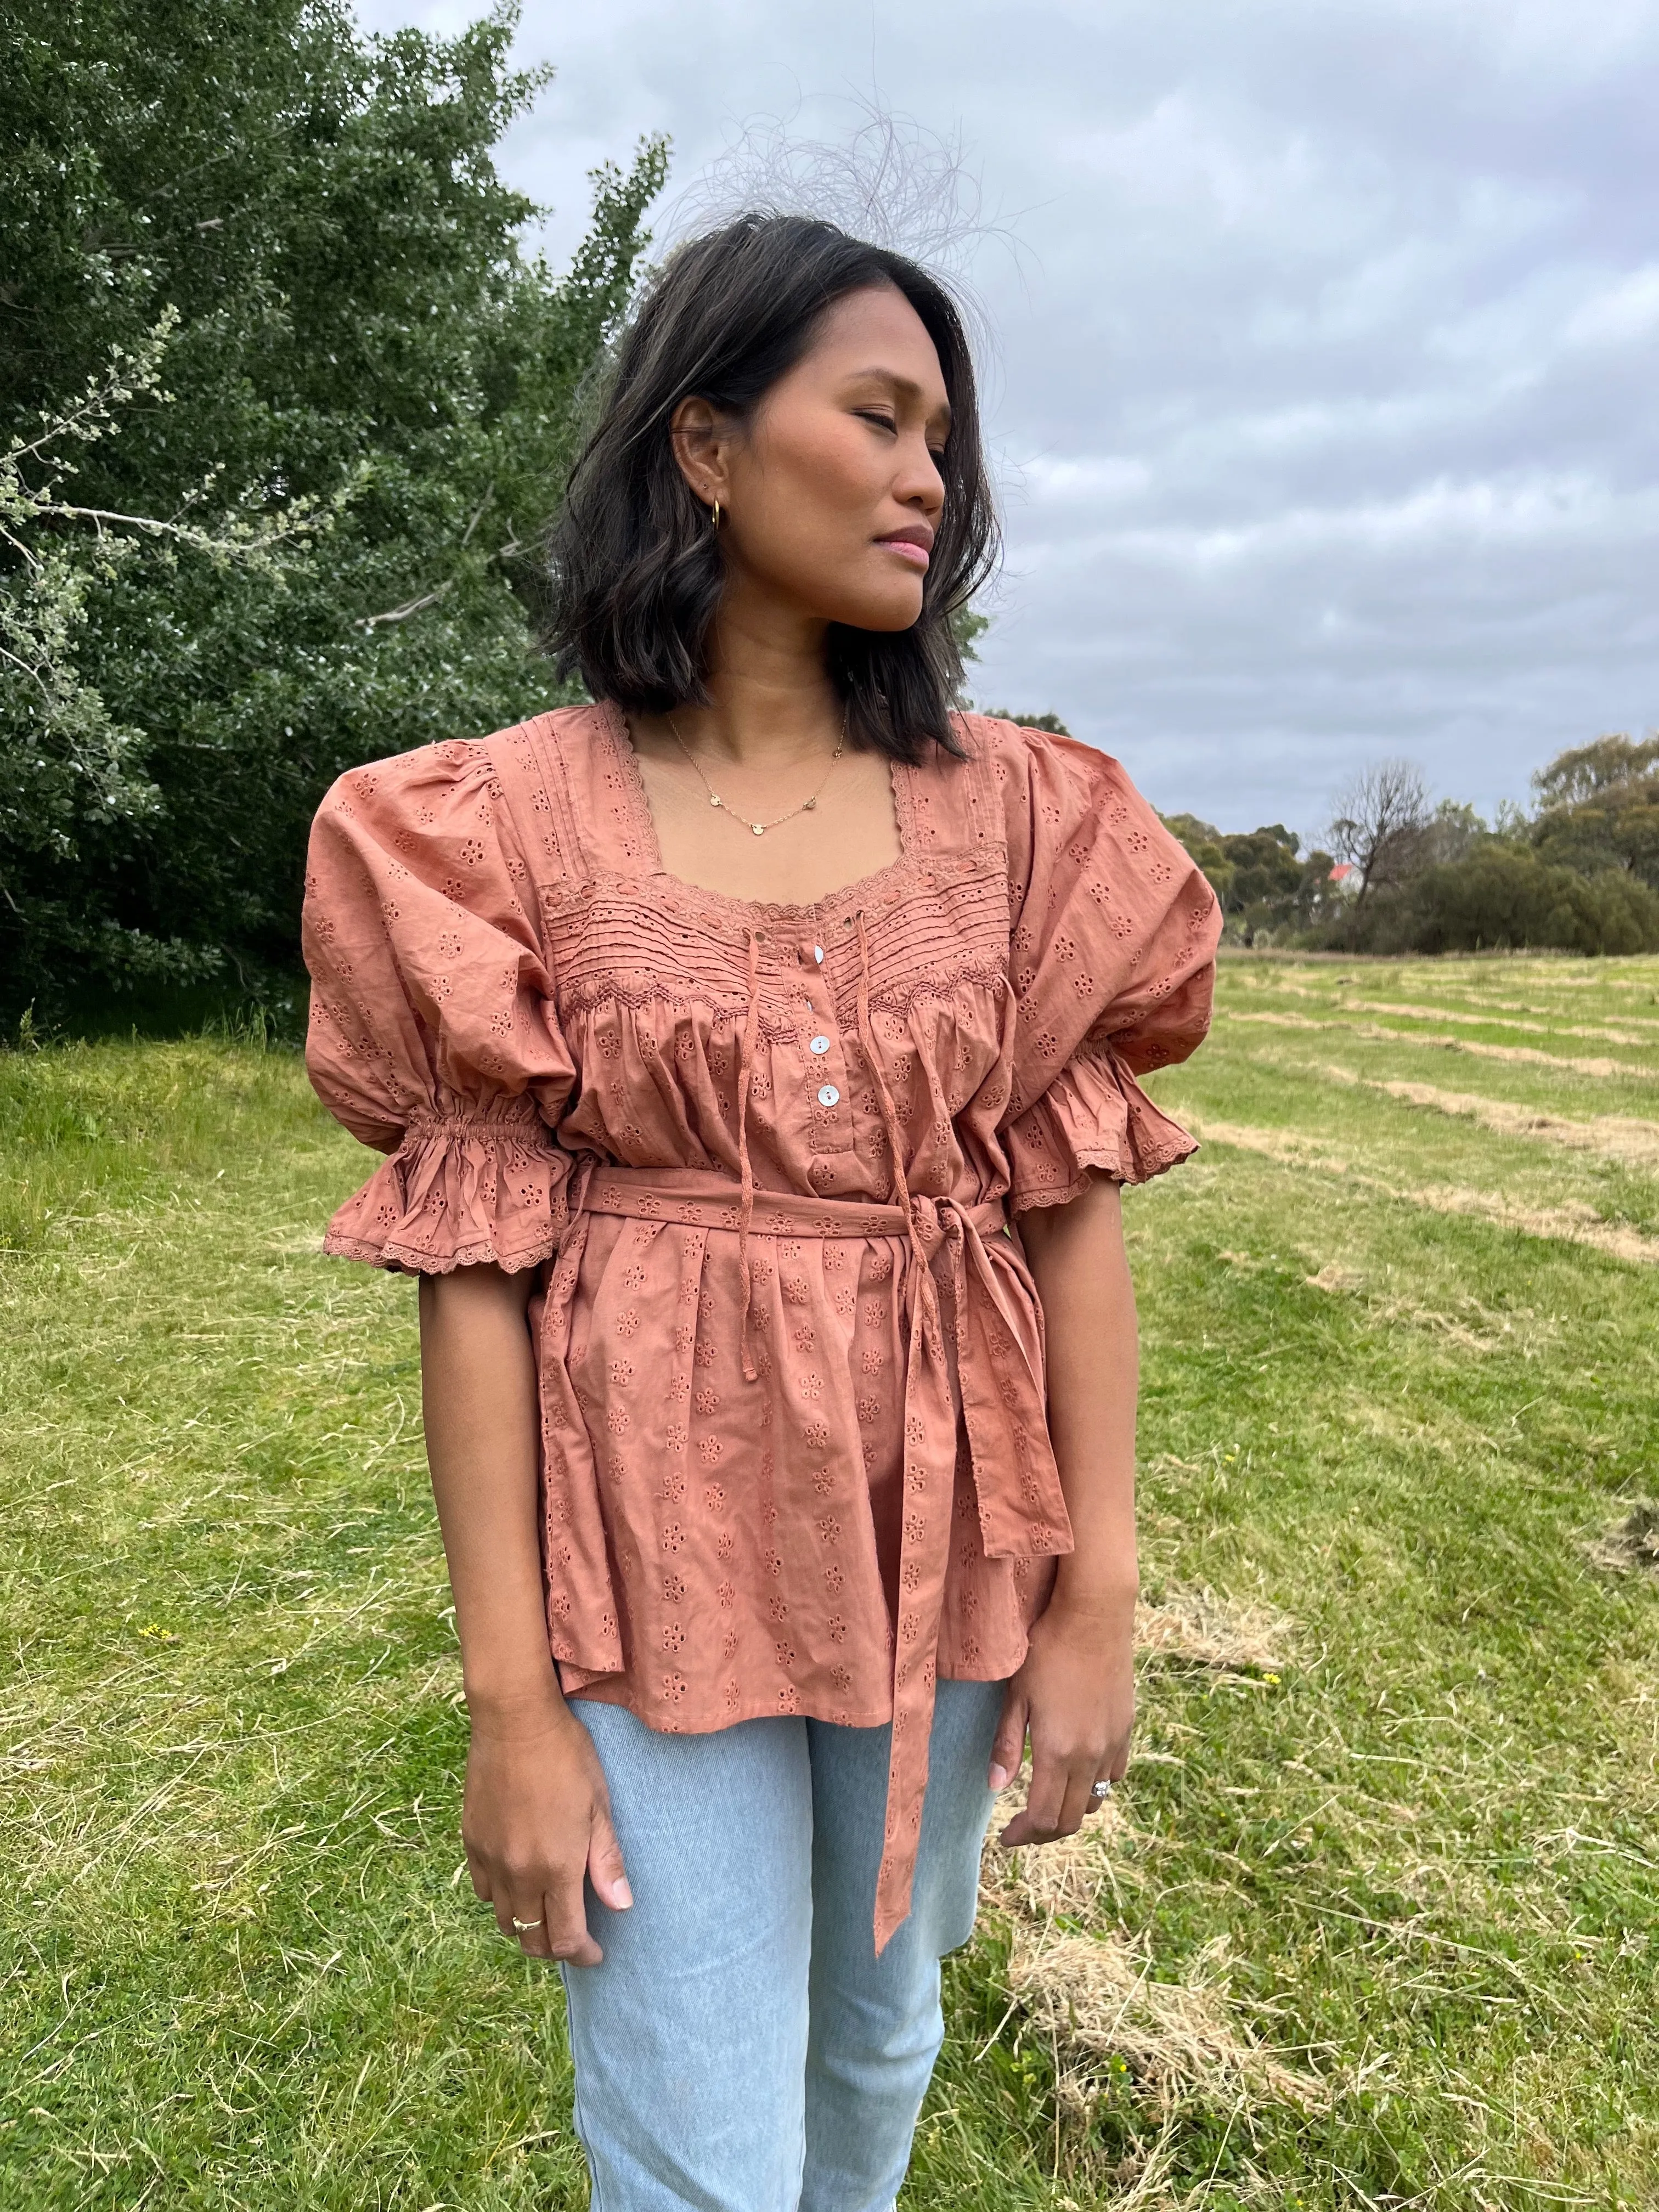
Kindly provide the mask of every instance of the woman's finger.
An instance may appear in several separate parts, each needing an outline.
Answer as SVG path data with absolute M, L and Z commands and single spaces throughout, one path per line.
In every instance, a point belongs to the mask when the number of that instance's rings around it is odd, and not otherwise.
M 1098 1769 L 1097 1761 L 1093 1758 L 1072 1763 L 1066 1771 L 1064 1794 L 1057 1832 L 1061 1835 L 1073 1834 L 1080 1826 L 1085 1815 L 1093 1808 L 1092 1790 Z
M 585 1967 L 599 1965 L 603 1960 L 603 1951 L 587 1927 L 586 1914 L 584 1884 L 579 1871 L 577 1879 L 548 1893 L 543 1901 L 546 1917 L 546 1936 L 549 1955 L 572 1966 Z
M 1004 1846 L 1012 1847 L 1024 1843 L 1050 1841 L 1055 1833 L 1064 1802 L 1066 1779 L 1066 1770 L 1050 1756 L 1034 1748 L 1031 1778 L 1026 1805 L 1005 1828 L 999 1840 Z
M 597 1808 L 592 1826 L 587 1865 L 588 1878 L 599 1901 L 611 1910 L 630 1909 L 633 1900 L 619 1843 L 607 1808 Z
M 992 1750 L 988 1780 L 993 1793 L 1002 1791 L 1018 1772 L 1023 1759 L 1027 1723 L 1028 1699 L 1012 1680 L 1006 1690 Z
M 504 1883 L 497 1889 L 494 1909 L 498 1927 L 504 1936 L 518 1944 L 526 1956 L 548 1957 L 545 1912 L 542 1898 L 520 1884 L 510 1887 Z

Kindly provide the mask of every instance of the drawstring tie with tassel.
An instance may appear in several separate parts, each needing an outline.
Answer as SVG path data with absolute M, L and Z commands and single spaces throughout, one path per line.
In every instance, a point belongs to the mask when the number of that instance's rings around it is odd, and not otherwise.
M 740 1331 L 741 1367 L 746 1382 L 758 1380 L 758 1368 L 753 1354 L 751 1310 L 752 1285 L 749 1251 L 754 1208 L 755 1186 L 747 1136 L 747 1122 L 759 1012 L 759 947 L 757 933 L 752 927 L 748 931 L 746 1007 L 739 1050 L 737 1116 L 737 1140 L 740 1191 L 738 1231 L 738 1255 L 743 1310 Z

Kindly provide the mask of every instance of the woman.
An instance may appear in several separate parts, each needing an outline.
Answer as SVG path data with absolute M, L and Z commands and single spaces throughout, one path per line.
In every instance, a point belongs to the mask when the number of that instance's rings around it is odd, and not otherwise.
M 328 1249 L 419 1274 L 427 1443 L 454 1594 L 471 1729 L 463 1832 L 476 1891 L 527 1954 L 564 1964 L 581 2130 L 600 2212 L 880 2212 L 892 2204 L 941 2035 L 939 1958 L 968 1937 L 990 1799 L 1031 1755 L 1029 1802 L 1003 1833 L 1010 1844 L 1070 1834 L 1125 1769 L 1133 1712 L 1134 1318 L 1118 1193 L 1194 1149 L 1137 1088 L 1132 1073 L 1183 1058 L 1206 1029 L 1218 919 L 1209 887 L 1110 759 L 1079 744 L 950 709 L 961 669 L 950 629 L 994 547 L 969 353 L 948 295 L 913 263 L 800 218 L 747 217 L 677 252 L 635 318 L 554 536 L 551 642 L 599 704 L 548 714 L 483 742 L 438 744 L 346 775 L 319 812 L 307 895 L 313 1079 L 331 1111 L 390 1158 L 334 1219 Z

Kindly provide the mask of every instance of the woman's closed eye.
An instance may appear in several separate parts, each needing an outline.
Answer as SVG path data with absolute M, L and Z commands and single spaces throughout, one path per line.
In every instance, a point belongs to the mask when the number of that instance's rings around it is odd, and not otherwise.
M 854 410 L 857 417 L 869 422 L 892 435 L 896 436 L 898 428 L 896 418 L 875 410 Z M 945 457 L 945 447 L 943 442 L 937 444 L 930 442 L 928 449 L 934 464 L 942 465 Z

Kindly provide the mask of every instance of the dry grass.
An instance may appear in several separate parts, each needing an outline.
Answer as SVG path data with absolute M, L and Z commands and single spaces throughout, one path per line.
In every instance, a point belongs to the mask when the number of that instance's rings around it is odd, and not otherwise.
M 1401 1080 L 1374 1081 L 1334 1064 L 1320 1070 L 1329 1081 L 1376 1090 L 1402 1103 L 1457 1118 L 1466 1118 L 1498 1134 L 1526 1139 L 1588 1153 L 1607 1161 L 1644 1168 L 1659 1168 L 1659 1123 L 1617 1115 L 1599 1115 L 1585 1121 L 1549 1114 L 1523 1104 L 1473 1093 L 1448 1091 L 1429 1085 Z
M 1604 1220 L 1593 1202 L 1571 1199 L 1553 1206 L 1526 1204 L 1496 1188 L 1452 1185 L 1406 1186 L 1368 1168 L 1365 1159 L 1320 1137 L 1206 1117 L 1192 1117 L 1190 1125 L 1200 1139 L 1261 1155 L 1283 1164 L 1350 1178 L 1381 1196 L 1438 1213 L 1474 1217 L 1525 1235 L 1580 1244 L 1619 1260 L 1645 1266 L 1659 1263 L 1659 1237 Z
M 1231 1999 L 1224 1937 L 1206 1947 L 1179 1979 L 1159 1977 L 1147 1946 L 1098 1923 L 1123 1883 L 1139 1879 L 1132 1862 L 1115 1869 L 1111 1861 L 1133 1833 L 1120 1802 L 1113 1799 L 1074 1834 L 1048 1845 L 1004 1850 L 994 1840 L 1024 1804 L 1024 1786 L 1004 1791 L 994 1812 L 981 1881 L 981 1905 L 1011 1924 L 1006 1985 L 1060 2055 L 1063 2094 L 1085 2124 L 1090 2106 L 1124 2067 L 1160 2111 L 1193 2094 L 1226 2100 L 1242 2092 L 1313 2107 L 1328 2100 L 1327 2086 L 1308 2071 L 1288 2067 L 1252 2032 Z
M 1659 1572 L 1659 1504 L 1642 1502 L 1601 1536 L 1586 1547 L 1588 1556 L 1595 1566 L 1617 1573 L 1641 1570 Z
M 1061 2093 L 1085 2112 L 1115 2059 L 1122 2062 L 1157 2111 L 1164 2112 L 1194 2094 L 1227 2100 L 1241 2094 L 1316 2110 L 1329 2102 L 1328 2087 L 1315 2076 L 1286 2065 L 1244 2029 L 1229 2000 L 1226 1941 L 1218 1938 L 1195 1963 L 1193 1978 L 1173 1984 L 1154 1979 L 1150 1960 L 1115 1938 L 1037 1930 L 1021 1924 L 1015 1932 L 1008 1972 L 1011 1989 L 1026 2002 L 1036 2028 L 1056 2038 L 1064 2051 Z
M 1230 2002 L 1224 1938 L 1210 1944 L 1181 1978 L 1158 1977 L 1148 1948 L 1097 1923 L 1126 1884 L 1143 1879 L 1131 1856 L 1135 1833 L 1121 1795 L 1109 1800 L 1077 1832 L 1050 1844 L 1005 1850 L 995 1840 L 1025 1803 L 1026 1776 L 1000 1796 L 990 1821 L 981 1881 L 981 1905 L 1011 1923 L 1007 1987 L 1062 2056 L 1061 2093 L 1080 2118 L 1122 2065 L 1161 2110 L 1189 2095 L 1271 2097 L 1312 2106 L 1325 2100 L 1325 2086 L 1310 2074 L 1287 2067 L 1256 2038 Z M 1275 1680 L 1291 1650 L 1291 1623 L 1271 1607 L 1231 1603 L 1211 1590 L 1175 1590 L 1137 1609 L 1136 1648 L 1152 1663 L 1172 1662 L 1231 1673 L 1261 1673 Z
M 1136 1643 L 1138 1650 L 1149 1656 L 1241 1672 L 1273 1674 L 1288 1663 L 1293 1647 L 1292 1623 L 1274 1607 L 1228 1601 L 1207 1589 L 1168 1592 L 1157 1603 L 1141 1602 L 1136 1608 Z
M 1474 1057 L 1576 1074 L 1595 1081 L 1618 1079 L 1641 1082 L 1659 1079 L 1659 1069 L 1602 1057 L 1569 1056 L 1532 1047 L 1495 1044 L 1443 1032 L 1402 1030 L 1333 1017 L 1325 1019 L 1262 1009 L 1239 1009 L 1230 1015 L 1234 1022 L 1305 1031 L 1346 1031 L 1362 1041 L 1388 1042 L 1455 1052 Z M 1632 1043 L 1646 1043 L 1646 1039 L 1632 1038 Z

